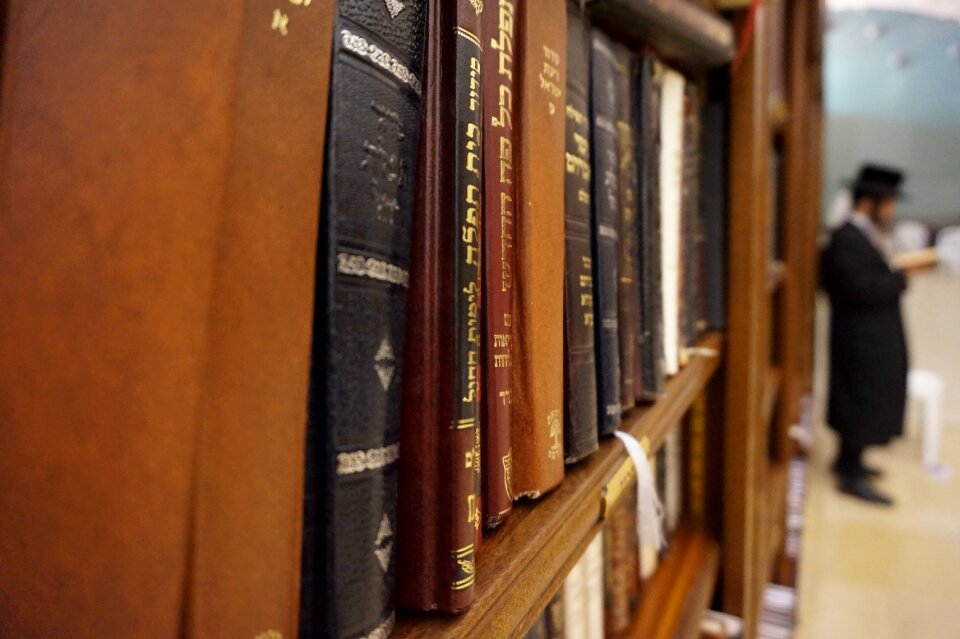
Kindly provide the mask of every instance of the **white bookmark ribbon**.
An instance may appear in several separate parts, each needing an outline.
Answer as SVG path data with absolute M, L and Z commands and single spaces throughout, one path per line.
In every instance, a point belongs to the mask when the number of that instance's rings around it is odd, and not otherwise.
M 655 480 L 646 454 L 640 442 L 630 434 L 616 430 L 615 435 L 623 444 L 635 467 L 637 478 L 637 528 L 641 545 L 651 547 L 659 551 L 664 547 L 666 541 L 663 529 L 664 517 L 664 508 L 656 490 Z

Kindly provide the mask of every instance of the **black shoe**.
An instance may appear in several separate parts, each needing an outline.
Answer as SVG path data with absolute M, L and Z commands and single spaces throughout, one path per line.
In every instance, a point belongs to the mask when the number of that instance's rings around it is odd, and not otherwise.
M 885 473 L 881 469 L 865 466 L 860 466 L 862 467 L 853 473 L 854 475 L 870 479 L 882 478 Z M 836 461 L 831 466 L 831 470 L 836 476 L 840 477 L 849 474 L 845 471 L 841 470 Z
M 889 506 L 893 505 L 893 500 L 889 497 L 878 491 L 874 488 L 864 476 L 841 476 L 838 483 L 839 490 L 844 493 L 862 500 L 879 505 Z

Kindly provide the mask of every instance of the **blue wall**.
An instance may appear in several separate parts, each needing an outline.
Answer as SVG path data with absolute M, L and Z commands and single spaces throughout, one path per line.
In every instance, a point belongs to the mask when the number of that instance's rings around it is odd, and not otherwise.
M 826 119 L 824 202 L 826 206 L 842 183 L 854 175 L 862 162 L 872 160 L 903 167 L 908 174 L 906 188 L 909 198 L 900 205 L 901 216 L 936 220 L 954 219 L 960 215 L 960 59 L 951 58 L 948 51 L 951 46 L 960 46 L 960 24 L 903 13 L 871 11 L 831 12 L 825 40 L 824 80 Z M 889 58 L 895 50 L 906 54 L 906 64 L 898 71 L 891 66 Z M 885 33 L 878 39 L 870 40 L 864 32 L 870 22 L 878 23 Z

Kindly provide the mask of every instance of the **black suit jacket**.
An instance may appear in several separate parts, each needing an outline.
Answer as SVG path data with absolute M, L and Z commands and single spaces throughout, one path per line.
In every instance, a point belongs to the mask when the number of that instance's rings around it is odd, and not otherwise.
M 902 272 L 891 269 L 882 255 L 861 230 L 848 222 L 835 231 L 822 259 L 822 280 L 831 300 L 830 369 L 828 419 L 830 426 L 850 443 L 866 446 L 885 443 L 902 432 L 905 402 L 908 358 L 899 300 L 908 283 Z

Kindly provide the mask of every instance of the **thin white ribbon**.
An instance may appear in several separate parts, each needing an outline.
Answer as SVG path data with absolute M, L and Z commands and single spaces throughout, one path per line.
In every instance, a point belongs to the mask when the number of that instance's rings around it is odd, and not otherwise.
M 646 454 L 640 442 L 630 434 L 616 430 L 615 435 L 623 444 L 635 467 L 637 478 L 637 509 L 636 513 L 639 542 L 642 546 L 651 547 L 659 551 L 664 547 L 666 541 L 663 529 L 664 517 L 664 508 L 656 490 L 655 480 Z

